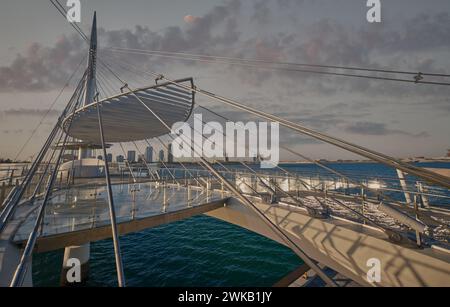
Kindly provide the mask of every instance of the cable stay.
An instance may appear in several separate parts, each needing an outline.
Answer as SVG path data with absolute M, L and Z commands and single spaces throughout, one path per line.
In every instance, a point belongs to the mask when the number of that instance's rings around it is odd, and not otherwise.
M 201 57 L 196 57 L 182 56 L 170 54 L 154 53 L 149 53 L 138 51 L 125 51 L 117 49 L 105 49 L 105 51 L 120 53 L 127 53 L 145 55 L 182 60 L 213 64 L 223 64 L 248 68 L 256 69 L 280 71 L 314 74 L 337 76 L 356 78 L 370 79 L 388 81 L 401 82 L 415 84 L 440 85 L 449 86 L 450 82 L 424 81 L 424 76 L 441 77 L 449 77 L 449 75 L 432 73 L 410 72 L 387 70 L 361 68 L 337 66 L 289 63 L 282 63 L 253 60 L 224 60 L 219 57 L 212 59 L 205 59 Z M 342 70 L 372 72 L 388 74 L 395 74 L 410 75 L 414 77 L 409 79 L 372 75 L 362 75 L 350 73 L 343 73 L 330 71 L 305 69 L 294 68 L 295 66 L 308 68 L 335 69 Z M 159 75 L 155 80 L 159 81 L 163 75 Z M 271 64 L 271 66 L 265 65 L 258 65 L 256 63 Z
M 420 168 L 414 166 L 383 154 L 351 143 L 313 130 L 301 125 L 244 105 L 236 101 L 213 93 L 199 88 L 198 86 L 194 87 L 189 87 L 178 83 L 164 76 L 165 81 L 178 87 L 197 93 L 215 100 L 239 110 L 244 111 L 270 121 L 276 122 L 285 127 L 313 138 L 338 147 L 348 151 L 378 162 L 403 171 L 416 176 L 432 183 L 440 185 L 446 188 L 450 188 L 450 181 L 445 177 L 430 171 Z M 159 74 L 152 71 L 143 71 L 128 63 L 127 64 L 140 73 L 152 76 L 158 76 Z M 117 66 L 122 67 L 123 63 L 116 63 Z
M 183 59 L 182 56 L 189 57 L 186 59 L 198 59 L 225 60 L 250 63 L 259 63 L 286 66 L 292 66 L 316 68 L 336 69 L 357 71 L 374 72 L 396 74 L 402 74 L 415 76 L 450 77 L 450 74 L 413 72 L 412 71 L 392 70 L 384 69 L 366 68 L 347 66 L 326 65 L 312 64 L 289 62 L 281 62 L 259 59 L 252 59 L 233 57 L 217 56 L 180 52 L 158 51 L 154 50 L 136 49 L 115 47 L 103 48 L 104 51 L 112 51 L 132 53 L 137 53 L 153 55 L 159 55 L 163 56 L 167 55 L 174 56 L 179 56 L 179 59 Z

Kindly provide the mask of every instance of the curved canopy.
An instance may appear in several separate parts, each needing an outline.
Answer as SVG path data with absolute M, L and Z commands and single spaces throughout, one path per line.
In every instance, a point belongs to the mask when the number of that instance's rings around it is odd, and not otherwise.
M 101 110 L 105 142 L 114 143 L 135 141 L 157 137 L 168 133 L 167 129 L 142 103 L 146 105 L 162 119 L 167 125 L 171 126 L 177 122 L 185 122 L 190 116 L 193 108 L 195 96 L 194 92 L 177 86 L 171 83 L 165 83 L 155 86 L 139 89 L 133 92 L 129 92 L 87 105 L 66 117 L 63 123 L 64 130 L 71 136 L 85 142 L 101 144 L 96 105 L 101 105 Z M 193 78 L 175 80 L 176 83 L 183 84 L 187 87 L 193 88 Z

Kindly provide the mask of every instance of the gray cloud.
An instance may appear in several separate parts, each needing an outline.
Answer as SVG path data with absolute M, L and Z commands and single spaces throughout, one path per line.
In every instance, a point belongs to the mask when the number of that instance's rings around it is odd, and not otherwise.
M 391 134 L 403 135 L 413 137 L 418 137 L 422 138 L 429 137 L 429 135 L 427 132 L 423 132 L 416 134 L 411 133 L 400 130 L 394 129 L 389 129 L 386 124 L 382 123 L 368 122 L 356 122 L 346 126 L 345 131 L 355 134 L 363 135 L 378 136 L 393 135 Z
M 399 29 L 362 25 L 358 28 L 351 28 L 329 19 L 323 19 L 302 27 L 302 31 L 298 31 L 299 21 L 288 17 L 301 8 L 305 1 L 283 0 L 272 1 L 259 0 L 250 5 L 250 21 L 257 25 L 263 23 L 267 25 L 283 16 L 287 16 L 286 23 L 291 30 L 287 30 L 282 33 L 266 33 L 262 35 L 244 35 L 240 32 L 245 30 L 243 24 L 249 20 L 241 14 L 244 8 L 240 0 L 230 0 L 213 8 L 205 15 L 182 27 L 174 26 L 168 27 L 159 32 L 153 31 L 146 27 L 137 26 L 132 30 L 99 30 L 100 45 L 128 48 L 185 52 L 255 58 L 262 58 L 277 61 L 290 61 L 339 65 L 369 66 L 376 68 L 393 66 L 400 63 L 407 69 L 440 71 L 432 55 L 427 55 L 422 52 L 449 47 L 450 16 L 447 12 L 431 15 L 422 14 L 406 20 Z M 6 67 L 0 67 L 0 91 L 20 90 L 25 91 L 48 90 L 62 86 L 64 81 L 85 53 L 85 45 L 78 36 L 74 35 L 64 36 L 52 47 L 44 47 L 35 43 L 23 54 L 18 54 L 13 63 Z M 275 78 L 284 88 L 324 95 L 332 95 L 339 91 L 363 92 L 369 95 L 394 95 L 399 97 L 405 94 L 404 86 L 400 84 L 336 77 L 329 77 L 300 73 L 279 72 L 237 67 L 233 66 L 220 72 L 239 76 L 243 83 L 261 87 Z M 127 56 L 126 59 L 141 67 L 147 65 L 150 59 L 153 68 L 164 70 L 164 66 L 176 61 L 140 55 Z M 415 89 L 417 94 L 443 97 L 449 94 L 440 87 L 422 86 Z M 196 66 L 193 62 L 181 61 L 185 65 Z M 117 61 L 124 59 L 125 55 L 116 55 Z
M 26 116 L 31 117 L 41 117 L 47 114 L 48 117 L 55 117 L 61 114 L 61 111 L 57 110 L 53 110 L 47 111 L 49 110 L 34 109 L 30 109 L 21 108 L 17 109 L 11 109 L 5 110 L 0 112 L 0 117 L 4 116 L 9 118 L 12 117 Z
M 31 109 L 20 108 L 18 109 L 11 109 L 0 111 L 0 118 L 6 118 L 29 117 L 34 117 L 41 118 L 45 115 L 47 118 L 53 118 L 58 116 L 62 113 L 61 112 L 60 110 L 51 110 Z M 48 123 L 43 123 L 46 124 Z
M 43 91 L 50 90 L 63 85 L 66 81 L 70 72 L 74 70 L 81 60 L 85 53 L 81 39 L 72 34 L 70 37 L 62 36 L 53 47 L 45 47 L 38 43 L 31 44 L 24 54 L 18 54 L 10 66 L 4 67 L 0 67 L 0 91 L 4 92 L 16 90 L 21 91 Z
M 5 134 L 21 134 L 25 131 L 22 129 L 13 129 L 15 130 L 5 129 L 7 130 L 2 130 L 2 133 Z

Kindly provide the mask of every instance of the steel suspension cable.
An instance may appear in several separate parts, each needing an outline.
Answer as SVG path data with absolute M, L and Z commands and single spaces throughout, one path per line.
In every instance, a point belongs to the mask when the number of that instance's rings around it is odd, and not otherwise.
M 400 82 L 414 84 L 438 85 L 445 86 L 450 86 L 450 82 L 440 82 L 430 81 L 414 80 L 380 76 L 362 75 L 347 73 L 332 72 L 328 71 L 323 71 L 307 69 L 302 69 L 286 67 L 268 66 L 264 66 L 253 64 L 237 62 L 217 61 L 193 58 L 180 57 L 168 55 L 151 55 L 154 56 L 158 56 L 168 58 L 172 58 L 191 61 L 201 62 L 215 64 L 224 64 L 236 66 L 240 66 L 248 68 L 254 68 L 258 69 L 279 71 L 294 72 L 315 74 L 337 76 L 357 78 L 369 79 Z M 137 53 L 140 54 L 146 54 L 144 53 Z
M 307 161 L 316 165 L 320 168 L 325 170 L 346 180 L 349 182 L 354 184 L 366 190 L 372 191 L 374 193 L 378 195 L 379 191 L 368 186 L 358 181 L 354 180 L 346 175 L 331 168 L 326 166 L 319 162 L 314 160 L 291 149 L 285 146 L 280 145 L 280 148 L 285 150 L 303 159 L 307 160 Z M 230 120 L 228 118 L 215 112 L 210 109 L 203 106 L 198 105 L 198 107 L 203 109 L 217 116 L 226 120 Z M 290 173 L 286 170 L 278 165 L 276 165 L 277 168 L 283 171 L 288 174 Z M 397 201 L 387 196 L 384 197 L 395 203 Z M 312 186 L 308 185 L 309 187 L 313 188 Z
M 140 72 L 154 76 L 161 77 L 169 83 L 178 87 L 201 94 L 210 98 L 221 102 L 234 108 L 245 111 L 249 113 L 273 122 L 277 122 L 281 125 L 297 132 L 311 137 L 341 148 L 359 155 L 406 172 L 426 180 L 450 189 L 450 181 L 449 179 L 436 173 L 407 164 L 384 154 L 351 143 L 338 138 L 332 137 L 305 127 L 301 125 L 274 115 L 269 114 L 244 105 L 236 101 L 207 91 L 196 87 L 192 88 L 178 83 L 166 77 L 151 71 L 147 72 Z
M 274 231 L 278 234 L 283 241 L 291 247 L 293 251 L 297 253 L 302 259 L 306 263 L 330 286 L 337 286 L 337 284 L 320 269 L 314 261 L 309 258 L 284 232 L 251 202 L 221 175 L 206 159 L 199 155 L 202 163 L 211 173 L 226 185 L 228 189 L 234 193 L 242 202 L 254 210 L 257 215 Z M 152 114 L 167 129 L 170 134 L 171 129 L 164 120 L 161 119 L 157 113 L 156 113 L 137 96 L 132 89 L 128 86 L 126 82 L 123 82 L 125 87 L 129 90 L 132 95 Z M 192 146 L 191 150 L 195 150 Z
M 113 198 L 111 185 L 109 173 L 109 168 L 107 160 L 105 160 L 105 173 L 108 190 L 109 209 L 110 213 L 111 224 L 115 254 L 117 275 L 118 275 L 118 282 L 120 287 L 125 286 L 125 282 L 122 261 L 120 249 L 120 244 L 118 240 L 116 220 Z M 100 130 L 100 135 L 102 142 L 103 154 L 106 158 L 106 148 L 104 140 L 102 119 L 101 115 L 100 106 L 97 106 L 97 111 L 98 119 Z M 57 0 L 49 0 L 65 18 L 67 13 L 66 11 Z M 81 29 L 75 23 L 70 23 L 73 28 L 78 32 L 87 43 L 90 43 L 87 37 Z
M 48 108 L 46 112 L 40 120 L 36 127 L 33 130 L 31 134 L 15 156 L 14 161 L 17 161 L 18 158 L 31 140 L 45 119 L 51 111 L 65 90 L 70 84 L 71 81 L 80 67 L 83 62 L 84 59 L 81 60 L 76 69 L 70 76 L 54 100 Z
M 65 139 L 63 140 L 62 147 L 59 152 L 57 160 L 48 184 L 44 198 L 41 205 L 32 231 L 30 234 L 23 252 L 19 263 L 17 267 L 12 280 L 9 286 L 14 287 L 21 286 L 24 280 L 28 265 L 29 260 L 32 253 L 38 237 L 38 231 L 41 225 L 43 218 L 45 214 L 45 209 L 48 201 L 52 192 L 52 188 L 54 184 L 58 171 L 61 160 L 66 148 L 66 143 L 69 136 L 69 133 L 64 133 L 63 129 L 60 129 L 61 133 L 59 140 L 57 144 L 61 143 L 61 139 Z M 72 100 L 73 108 L 72 119 L 78 104 L 80 103 L 78 99 L 74 104 Z M 73 122 L 73 121 L 71 120 L 68 127 L 69 132 Z M 54 149 L 55 152 L 57 149 L 57 145 Z
M 123 269 L 123 265 L 120 245 L 119 236 L 117 228 L 117 220 L 115 211 L 113 195 L 111 181 L 109 171 L 109 164 L 106 158 L 107 154 L 104 135 L 103 127 L 102 116 L 100 108 L 103 106 L 97 104 L 97 113 L 101 144 L 102 142 L 103 155 L 105 158 L 105 177 L 107 186 L 108 196 L 109 211 L 112 233 L 115 256 L 115 259 L 117 275 L 118 283 L 119 287 L 124 287 L 126 286 L 124 273 Z
M 236 61 L 241 62 L 256 63 L 271 64 L 275 65 L 292 66 L 335 69 L 358 71 L 375 72 L 411 75 L 415 76 L 420 73 L 422 76 L 445 77 L 450 77 L 450 74 L 421 72 L 417 72 L 398 70 L 381 69 L 346 66 L 328 65 L 314 64 L 290 62 L 282 62 L 260 59 L 252 59 L 235 57 L 219 56 L 199 54 L 195 54 L 183 52 L 174 52 L 127 48 L 117 47 L 110 47 L 108 48 L 103 48 L 107 51 L 120 51 L 132 53 L 135 52 L 139 52 L 146 53 L 150 55 L 165 55 L 186 56 L 196 58 L 204 59 L 204 58 L 216 60 L 215 59 Z
M 135 177 L 132 169 L 130 165 L 130 162 L 127 158 L 126 160 L 126 164 L 130 172 L 131 177 L 132 176 L 134 184 L 138 183 L 137 182 L 136 178 Z M 126 156 L 127 156 L 123 146 L 122 143 L 119 143 L 120 146 L 125 157 Z
M 5 205 L 0 215 L 0 231 L 3 229 L 12 213 L 13 213 L 17 205 L 20 201 L 23 196 L 25 189 L 30 183 L 35 174 L 39 167 L 46 153 L 50 146 L 53 142 L 63 120 L 66 114 L 73 109 L 74 100 L 79 98 L 83 90 L 83 82 L 86 72 L 81 80 L 80 80 L 76 89 L 74 93 L 65 108 L 61 116 L 59 117 L 57 122 L 54 126 L 50 134 L 39 152 L 22 182 L 18 189 L 14 189 L 13 193 L 10 193 L 4 203 Z

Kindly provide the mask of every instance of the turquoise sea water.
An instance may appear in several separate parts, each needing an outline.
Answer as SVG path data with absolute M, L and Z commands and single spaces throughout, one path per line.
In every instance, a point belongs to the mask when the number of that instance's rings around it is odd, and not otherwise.
M 204 216 L 200 216 L 121 237 L 121 241 L 127 286 L 271 286 L 300 265 L 302 261 L 287 248 L 270 240 L 235 226 Z M 91 243 L 91 270 L 89 286 L 117 286 L 112 241 L 105 240 Z M 63 250 L 33 256 L 33 280 L 35 286 L 58 286 L 62 262 Z M 376 164 L 336 164 L 330 166 L 352 175 L 361 174 L 384 177 L 395 176 L 395 171 Z M 288 165 L 292 171 L 313 173 L 318 171 L 316 167 L 311 165 Z M 450 168 L 450 163 L 427 163 L 420 166 Z
M 270 240 L 235 226 L 204 216 L 199 216 L 190 219 L 137 233 L 121 237 L 121 243 L 127 286 L 271 286 L 302 263 L 289 249 Z M 105 240 L 91 244 L 91 271 L 89 285 L 94 286 L 116 286 L 115 266 L 112 240 Z M 35 255 L 33 261 L 33 277 L 35 286 L 58 286 L 63 255 L 62 251 Z

